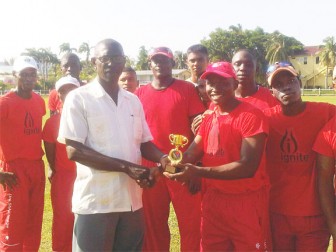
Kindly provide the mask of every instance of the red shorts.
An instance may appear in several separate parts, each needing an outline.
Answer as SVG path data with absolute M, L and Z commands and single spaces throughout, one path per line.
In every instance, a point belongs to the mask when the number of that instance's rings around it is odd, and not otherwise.
M 201 238 L 201 251 L 226 251 L 230 250 L 241 251 L 271 251 L 271 238 L 269 225 L 268 206 L 268 190 L 264 188 L 257 191 L 240 194 L 226 194 L 213 190 L 209 189 L 205 192 L 202 203 Z
M 326 221 L 323 215 L 313 216 L 291 216 L 273 213 L 271 213 L 271 224 L 273 240 L 273 246 L 274 250 L 291 251 L 326 251 L 328 247 L 330 238 L 330 233 L 329 233 Z
M 36 161 L 24 160 L 15 160 L 8 163 L 0 163 L 0 167 L 5 171 L 14 173 L 18 179 L 18 185 L 11 191 L 8 187 L 5 191 L 1 185 L 0 187 L 0 251 L 38 251 L 40 244 L 42 223 L 44 204 L 45 174 L 43 161 L 41 160 Z

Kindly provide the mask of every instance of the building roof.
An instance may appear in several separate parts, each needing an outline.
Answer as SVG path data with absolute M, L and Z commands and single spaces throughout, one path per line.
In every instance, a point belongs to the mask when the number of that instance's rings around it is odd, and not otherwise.
M 301 55 L 305 55 L 310 56 L 318 54 L 320 50 L 320 46 L 304 46 L 302 51 L 295 53 L 296 56 Z

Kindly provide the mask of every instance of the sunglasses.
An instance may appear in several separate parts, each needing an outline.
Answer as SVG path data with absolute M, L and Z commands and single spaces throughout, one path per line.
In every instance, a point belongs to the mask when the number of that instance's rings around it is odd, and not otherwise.
M 287 62 L 277 62 L 274 64 L 269 66 L 266 72 L 267 75 L 269 75 L 275 71 L 277 69 L 281 67 L 289 67 L 289 66 L 293 67 L 293 65 L 291 63 Z

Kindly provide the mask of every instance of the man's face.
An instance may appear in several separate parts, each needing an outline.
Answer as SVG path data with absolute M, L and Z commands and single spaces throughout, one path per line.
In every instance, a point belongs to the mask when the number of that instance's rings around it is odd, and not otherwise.
M 225 78 L 216 74 L 209 74 L 206 80 L 206 90 L 207 94 L 212 102 L 217 105 L 224 105 L 232 101 L 235 97 L 235 96 L 234 92 L 237 87 L 237 83 L 235 79 L 231 78 Z
M 211 100 L 210 99 L 207 93 L 206 88 L 206 80 L 200 79 L 199 79 L 197 83 L 197 84 L 196 88 L 202 101 L 205 103 L 207 103 Z
M 255 81 L 256 63 L 253 58 L 252 55 L 247 52 L 243 51 L 236 53 L 232 59 L 232 64 L 236 72 L 237 79 L 239 83 L 240 84 L 244 85 L 242 84 L 253 82 Z
M 64 76 L 69 75 L 75 78 L 79 79 L 79 76 L 81 69 L 80 61 L 79 61 L 78 57 L 71 55 L 67 57 L 66 57 L 61 60 L 61 69 L 62 73 Z
M 172 69 L 174 65 L 174 61 L 166 56 L 165 55 L 157 54 L 152 57 L 149 64 L 150 64 L 150 69 L 152 70 L 154 77 L 154 78 L 159 79 L 159 78 L 172 76 Z
M 138 86 L 138 83 L 136 73 L 132 72 L 122 72 L 122 73 L 119 78 L 119 86 L 124 89 L 130 92 L 134 93 Z
M 18 89 L 22 91 L 28 92 L 33 90 L 34 87 L 37 82 L 37 70 L 33 68 L 27 68 L 22 70 L 15 76 L 17 76 L 18 84 Z
M 119 44 L 111 43 L 107 44 L 103 43 L 97 46 L 95 53 L 95 56 L 92 60 L 96 67 L 97 74 L 100 81 L 107 83 L 118 83 L 119 76 L 120 76 L 124 67 L 126 61 L 123 50 Z
M 208 56 L 202 53 L 198 52 L 194 53 L 189 53 L 187 57 L 187 64 L 190 71 L 193 76 L 197 76 L 198 79 L 200 77 L 202 73 L 204 73 L 208 64 Z
M 275 75 L 272 81 L 272 87 L 273 95 L 284 105 L 289 105 L 296 102 L 301 100 L 301 95 L 300 82 L 297 77 L 291 74 L 291 73 L 287 71 L 283 71 Z

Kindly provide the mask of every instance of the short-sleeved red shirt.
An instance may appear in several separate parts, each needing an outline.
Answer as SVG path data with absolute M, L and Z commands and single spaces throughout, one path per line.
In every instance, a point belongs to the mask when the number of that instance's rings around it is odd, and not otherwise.
M 46 112 L 44 100 L 36 93 L 32 92 L 32 97 L 29 99 L 24 99 L 20 97 L 14 92 L 10 92 L 0 98 L 0 160 L 7 162 L 17 159 L 40 160 L 44 154 L 41 146 L 42 136 L 42 118 Z
M 53 143 L 56 144 L 55 155 L 55 167 L 56 171 L 59 170 L 67 170 L 71 169 L 73 171 L 76 167 L 76 163 L 68 159 L 66 151 L 66 145 L 58 142 L 57 139 L 59 130 L 60 120 L 61 114 L 56 114 L 47 120 L 45 125 L 43 129 L 42 137 L 45 142 Z
M 62 108 L 62 103 L 60 99 L 59 100 L 58 91 L 57 93 L 56 89 L 52 89 L 49 94 L 48 105 L 49 110 L 54 111 L 60 112 Z
M 270 199 L 270 208 L 272 212 L 288 215 L 297 216 L 309 216 L 321 214 L 321 211 L 316 189 L 316 172 L 315 168 L 316 154 L 312 148 L 317 135 L 321 128 L 336 114 L 335 106 L 327 103 L 319 103 L 307 102 L 305 110 L 297 116 L 285 116 L 282 112 L 281 106 L 279 105 L 264 111 L 270 123 L 270 133 L 267 146 L 267 169 L 270 175 L 271 186 Z
M 227 115 L 216 115 L 216 112 L 205 118 L 200 127 L 198 134 L 202 137 L 203 143 L 203 149 L 204 153 L 202 162 L 204 166 L 217 166 L 230 163 L 241 159 L 240 154 L 243 139 L 263 133 L 268 134 L 268 124 L 265 117 L 261 111 L 248 103 L 242 102 L 240 105 Z M 257 190 L 269 183 L 265 168 L 265 155 L 263 155 L 259 166 L 253 178 L 234 180 L 226 180 L 204 179 L 205 187 L 206 190 L 212 188 L 216 189 L 224 193 L 242 193 Z M 219 138 L 219 148 L 215 154 L 208 152 L 208 145 L 214 141 L 209 133 L 213 125 L 213 121 L 216 116 L 218 120 Z
M 193 134 L 191 130 L 191 117 L 204 112 L 205 108 L 199 97 L 193 84 L 185 81 L 175 79 L 173 83 L 168 88 L 161 90 L 154 89 L 150 83 L 136 90 L 135 93 L 139 98 L 142 103 L 144 109 L 146 120 L 154 139 L 153 141 L 163 153 L 168 153 L 174 146 L 170 143 L 169 136 L 171 134 L 180 134 L 186 136 L 189 140 L 189 145 L 193 138 Z
M 330 157 L 334 157 L 336 160 L 336 116 L 330 120 L 320 132 L 317 137 L 313 147 L 313 150 L 320 154 Z

